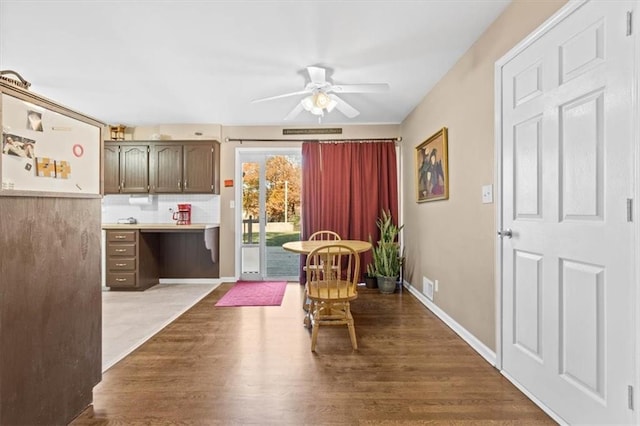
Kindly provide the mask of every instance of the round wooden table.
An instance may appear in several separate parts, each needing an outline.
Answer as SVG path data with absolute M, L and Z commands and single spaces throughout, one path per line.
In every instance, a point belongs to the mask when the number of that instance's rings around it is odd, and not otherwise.
M 372 248 L 372 246 L 370 242 L 358 240 L 306 240 L 302 241 L 293 241 L 285 243 L 281 246 L 285 250 L 303 255 L 306 255 L 310 253 L 315 249 L 324 245 L 339 244 L 344 245 L 351 248 L 358 253 L 366 252 Z M 304 324 L 308 329 L 311 325 L 309 314 L 307 314 L 304 319 Z M 309 302 L 305 297 L 303 304 L 303 309 L 308 313 L 309 309 Z
M 359 253 L 365 252 L 373 248 L 370 242 L 358 240 L 306 240 L 304 241 L 293 241 L 282 244 L 282 249 L 292 252 L 302 254 L 308 254 L 316 248 L 330 244 L 340 244 L 351 248 L 355 251 Z

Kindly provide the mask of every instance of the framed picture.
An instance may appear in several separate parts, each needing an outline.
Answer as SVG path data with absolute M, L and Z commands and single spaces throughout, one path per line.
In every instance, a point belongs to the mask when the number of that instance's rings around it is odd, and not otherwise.
M 433 201 L 447 199 L 449 198 L 447 146 L 448 144 L 447 127 L 443 128 L 416 147 L 416 176 L 417 202 Z

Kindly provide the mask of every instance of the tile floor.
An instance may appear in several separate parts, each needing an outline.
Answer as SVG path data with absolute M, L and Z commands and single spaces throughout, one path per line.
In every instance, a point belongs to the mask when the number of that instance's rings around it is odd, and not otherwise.
M 103 303 L 102 352 L 102 371 L 104 372 L 190 308 L 216 288 L 220 284 L 160 284 L 141 292 L 111 291 L 107 289 L 102 293 Z

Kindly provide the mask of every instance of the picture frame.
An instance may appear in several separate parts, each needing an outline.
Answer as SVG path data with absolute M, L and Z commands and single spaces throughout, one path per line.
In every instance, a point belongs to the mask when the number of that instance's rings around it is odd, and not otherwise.
M 418 203 L 441 200 L 445 200 L 449 198 L 448 166 L 448 129 L 444 127 L 438 131 L 422 143 L 416 147 L 416 159 L 415 170 L 416 194 Z

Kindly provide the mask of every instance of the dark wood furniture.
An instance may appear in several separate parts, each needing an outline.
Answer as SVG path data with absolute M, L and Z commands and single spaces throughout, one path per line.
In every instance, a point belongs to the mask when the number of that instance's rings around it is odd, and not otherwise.
M 152 250 L 153 240 L 141 238 L 138 230 L 106 230 L 106 286 L 113 288 L 136 290 L 143 290 L 158 283 L 158 268 Z
M 211 141 L 105 141 L 104 152 L 104 194 L 129 193 L 207 193 L 219 194 L 219 142 Z
M 66 425 L 92 403 L 92 390 L 102 377 L 101 354 L 101 336 L 102 306 L 101 299 L 101 201 L 99 196 L 46 196 L 38 195 L 0 196 L 0 355 L 0 425 Z M 0 79 L 0 92 L 9 94 L 38 107 L 57 112 L 102 128 L 104 124 L 67 109 L 33 93 L 15 89 Z M 99 151 L 102 138 L 99 134 L 96 140 L 82 139 L 73 141 L 88 147 L 94 144 Z M 60 153 L 60 158 L 73 158 L 71 152 Z M 7 109 L 3 109 L 2 116 L 12 113 Z M 101 170 L 95 169 L 96 179 Z
M 105 142 L 103 151 L 104 171 L 104 185 L 103 190 L 105 194 L 122 193 L 149 193 L 149 146 L 142 144 L 124 144 L 120 142 Z
M 105 260 L 106 270 L 105 285 L 112 290 L 134 290 L 141 291 L 159 283 L 160 278 L 190 279 L 197 278 L 219 278 L 219 258 L 218 254 L 219 234 L 218 228 L 214 228 L 214 253 L 205 247 L 204 236 L 206 225 L 143 224 L 127 225 L 106 225 L 102 225 L 106 232 L 106 249 Z

